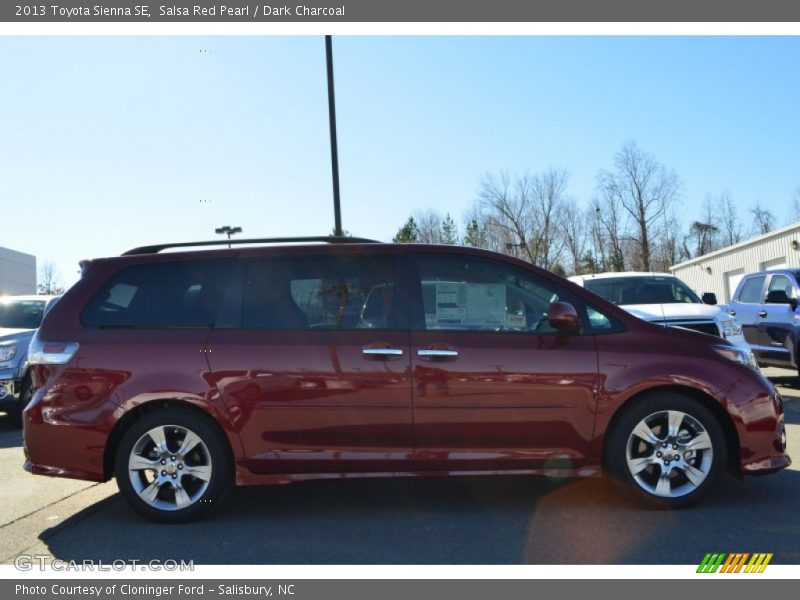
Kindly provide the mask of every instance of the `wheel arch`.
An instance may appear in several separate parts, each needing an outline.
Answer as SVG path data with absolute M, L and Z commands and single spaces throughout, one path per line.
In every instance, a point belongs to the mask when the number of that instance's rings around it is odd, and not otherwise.
M 114 474 L 114 467 L 116 452 L 123 437 L 133 424 L 148 414 L 168 408 L 182 410 L 198 415 L 218 430 L 225 442 L 232 470 L 235 463 L 235 451 L 229 435 L 214 416 L 196 404 L 175 398 L 164 398 L 152 400 L 138 405 L 125 412 L 115 423 L 106 441 L 103 459 L 103 471 L 105 480 L 110 479 Z
M 719 401 L 704 391 L 684 385 L 672 384 L 670 385 L 662 385 L 637 392 L 629 398 L 617 409 L 609 422 L 605 432 L 601 455 L 601 461 L 604 468 L 607 463 L 607 454 L 611 433 L 623 414 L 632 406 L 643 399 L 665 392 L 676 393 L 690 398 L 699 402 L 717 418 L 725 436 L 727 455 L 727 470 L 738 477 L 741 477 L 740 460 L 740 443 L 739 436 L 732 418 Z

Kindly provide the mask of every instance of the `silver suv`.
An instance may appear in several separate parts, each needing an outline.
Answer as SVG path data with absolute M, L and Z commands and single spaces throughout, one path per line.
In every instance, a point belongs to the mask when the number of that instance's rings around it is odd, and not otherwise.
M 27 355 L 29 342 L 41 322 L 44 315 L 57 300 L 57 296 L 33 295 L 29 296 L 0 296 L 0 411 L 8 412 L 17 426 L 21 424 L 21 413 L 29 399 L 30 381 L 28 375 Z

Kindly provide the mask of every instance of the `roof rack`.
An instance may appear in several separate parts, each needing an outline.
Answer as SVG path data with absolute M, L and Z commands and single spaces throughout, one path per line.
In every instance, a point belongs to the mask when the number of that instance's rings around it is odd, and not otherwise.
M 121 255 L 155 254 L 165 249 L 172 248 L 206 246 L 256 244 L 289 243 L 312 242 L 322 242 L 334 244 L 349 243 L 382 243 L 378 241 L 365 238 L 341 236 L 311 236 L 305 237 L 261 238 L 226 240 L 216 240 L 193 242 L 181 242 L 150 245 L 137 247 L 127 251 Z

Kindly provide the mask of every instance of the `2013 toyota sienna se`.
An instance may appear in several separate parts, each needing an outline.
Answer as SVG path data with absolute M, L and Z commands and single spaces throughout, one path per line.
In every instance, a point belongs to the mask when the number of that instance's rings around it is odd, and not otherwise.
M 115 476 L 122 496 L 143 516 L 168 523 L 202 516 L 219 503 L 233 485 L 262 485 L 328 478 L 497 474 L 583 476 L 606 473 L 660 506 L 681 507 L 700 499 L 726 470 L 738 475 L 770 473 L 788 466 L 782 399 L 744 352 L 719 337 L 648 323 L 559 276 L 510 257 L 478 249 L 444 246 L 383 244 L 350 238 L 300 238 L 301 243 L 187 251 L 178 244 L 137 248 L 122 256 L 84 262 L 82 277 L 47 314 L 29 349 L 35 393 L 24 412 L 25 466 L 31 473 L 103 481 Z

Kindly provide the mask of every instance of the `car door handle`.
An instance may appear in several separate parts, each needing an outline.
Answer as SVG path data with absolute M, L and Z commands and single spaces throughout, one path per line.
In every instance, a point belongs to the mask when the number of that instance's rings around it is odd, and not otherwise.
M 381 347 L 371 347 L 362 349 L 362 354 L 369 357 L 383 357 L 402 356 L 404 352 L 401 348 Z
M 459 353 L 456 349 L 419 349 L 417 352 L 418 356 L 425 358 L 453 358 L 458 357 Z
M 734 316 L 736 315 L 736 311 L 733 309 L 728 309 L 728 311 L 727 311 L 729 315 Z
M 763 317 L 761 318 L 767 317 L 767 311 L 763 310 L 757 313 L 759 317 Z

